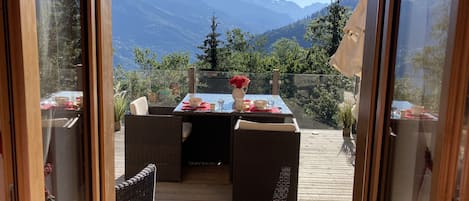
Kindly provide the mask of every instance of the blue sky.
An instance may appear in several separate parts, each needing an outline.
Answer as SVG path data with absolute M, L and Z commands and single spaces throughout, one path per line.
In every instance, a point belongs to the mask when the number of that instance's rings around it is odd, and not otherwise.
M 323 3 L 329 3 L 332 1 L 328 0 L 288 0 L 294 2 L 301 6 L 302 7 L 309 5 L 316 2 Z

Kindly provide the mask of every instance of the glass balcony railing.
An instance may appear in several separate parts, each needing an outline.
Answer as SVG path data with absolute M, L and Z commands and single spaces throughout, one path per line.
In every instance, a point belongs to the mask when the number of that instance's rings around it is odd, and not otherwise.
M 154 70 L 150 71 L 130 71 L 122 72 L 118 75 L 114 75 L 114 81 L 115 93 L 125 92 L 125 96 L 128 102 L 142 96 L 146 96 L 148 100 L 149 105 L 160 106 L 176 106 L 189 91 L 188 86 L 188 72 L 184 70 L 177 71 L 175 70 Z
M 275 90 L 279 91 L 279 94 L 294 113 L 301 128 L 329 129 L 338 128 L 337 119 L 338 105 L 344 101 L 354 103 L 355 96 L 357 92 L 356 80 L 339 75 L 299 74 L 289 74 L 279 73 L 279 80 L 273 80 L 273 72 L 259 73 L 226 72 L 210 71 L 195 71 L 192 78 L 190 78 L 190 70 L 153 70 L 148 72 L 140 71 L 127 71 L 115 76 L 115 85 L 118 91 L 125 91 L 128 102 L 142 96 L 147 96 L 150 105 L 163 106 L 176 106 L 187 93 L 191 91 L 198 93 L 231 93 L 232 89 L 228 81 L 235 75 L 244 75 L 251 79 L 248 89 L 247 94 L 270 94 Z M 279 82 L 279 89 L 273 89 L 273 82 Z M 189 88 L 194 85 L 194 89 Z
M 351 104 L 355 103 L 355 97 L 358 91 L 356 88 L 356 80 L 352 78 L 348 78 L 341 75 L 300 74 L 281 74 L 279 79 L 280 83 L 280 88 L 279 93 L 280 95 L 295 115 L 301 128 L 330 129 L 338 127 L 337 120 L 337 114 L 339 109 L 339 105 L 345 101 Z
M 253 73 L 231 72 L 205 71 L 198 71 L 195 73 L 196 79 L 196 92 L 203 93 L 232 93 L 233 87 L 229 84 L 229 80 L 236 75 L 243 75 L 249 78 L 251 81 L 248 88 L 247 93 L 252 94 L 272 94 L 272 85 L 271 87 L 272 80 L 272 72 L 264 73 Z

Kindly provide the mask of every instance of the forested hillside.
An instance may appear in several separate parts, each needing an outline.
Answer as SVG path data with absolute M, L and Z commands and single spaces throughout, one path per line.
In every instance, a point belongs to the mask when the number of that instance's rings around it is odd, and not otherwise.
M 113 2 L 113 35 L 114 63 L 123 65 L 127 69 L 135 69 L 132 52 L 135 47 L 143 47 L 148 48 L 160 56 L 176 52 L 189 52 L 192 61 L 198 52 L 197 47 L 203 39 L 205 33 L 209 31 L 208 25 L 212 15 L 217 16 L 219 25 L 217 30 L 222 34 L 234 28 L 239 28 L 250 33 L 257 34 L 292 23 L 307 10 L 314 10 L 326 5 L 320 5 L 304 8 L 300 8 L 293 3 L 282 0 L 258 0 L 254 1 L 246 0 L 141 0 L 137 1 L 131 0 L 119 0 Z M 284 5 L 290 9 L 281 9 Z
M 308 47 L 312 44 L 306 40 L 304 36 L 306 32 L 307 27 L 312 20 L 320 16 L 322 16 L 328 13 L 328 8 L 324 8 L 313 13 L 306 17 L 302 19 L 288 25 L 284 26 L 280 28 L 271 30 L 259 35 L 260 38 L 265 37 L 267 41 L 266 47 L 270 48 L 272 44 L 276 41 L 282 38 L 286 38 L 290 39 L 295 40 L 303 47 Z M 341 5 L 348 8 L 351 12 L 356 6 L 359 0 L 345 0 L 341 1 Z
M 281 73 L 282 86 L 280 92 L 285 99 L 298 110 L 302 110 L 306 115 L 326 125 L 337 126 L 336 116 L 339 103 L 343 102 L 343 92 L 353 90 L 353 80 L 341 76 L 329 63 L 330 56 L 335 52 L 343 35 L 342 30 L 351 12 L 350 10 L 334 2 L 329 7 L 325 14 L 312 19 L 306 25 L 306 32 L 304 36 L 312 45 L 303 48 L 297 41 L 286 38 L 280 38 L 270 45 L 270 51 L 266 51 L 267 45 L 265 37 L 257 37 L 251 33 L 240 28 L 233 28 L 224 32 L 220 30 L 219 16 L 213 15 L 210 22 L 205 25 L 205 35 L 195 46 L 198 50 L 195 61 L 191 61 L 189 54 L 181 51 L 161 56 L 145 46 L 133 49 L 134 59 L 139 71 L 125 71 L 121 65 L 117 67 L 115 76 L 123 90 L 129 90 L 134 98 L 146 93 L 152 98 L 155 94 L 167 94 L 168 88 L 176 83 L 187 84 L 186 79 L 183 75 L 190 66 L 194 67 L 203 75 L 198 76 L 199 91 L 205 87 L 208 92 L 212 91 L 222 83 L 210 84 L 210 80 L 217 79 L 218 74 L 232 73 L 251 74 L 253 79 L 250 92 L 267 94 L 271 85 L 260 80 L 270 80 L 268 72 L 278 68 Z M 184 92 L 171 95 L 170 100 L 177 102 Z M 301 77 L 302 73 L 312 75 L 314 77 Z M 299 82 L 309 82 L 306 86 Z M 202 73 L 208 73 L 208 77 Z

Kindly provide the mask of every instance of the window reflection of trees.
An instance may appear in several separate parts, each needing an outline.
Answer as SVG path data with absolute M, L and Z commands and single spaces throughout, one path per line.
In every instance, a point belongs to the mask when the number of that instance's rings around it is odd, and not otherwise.
M 83 116 L 87 114 L 81 109 L 83 98 L 81 74 L 83 64 L 82 59 L 82 33 L 80 9 L 81 4 L 80 0 L 36 0 L 36 10 L 39 63 L 40 89 L 42 99 L 41 104 L 44 166 L 45 188 L 45 200 L 85 200 L 84 175 L 84 149 Z
M 433 113 L 438 113 L 439 107 L 439 98 L 441 93 L 442 75 L 446 54 L 446 50 L 449 25 L 449 12 L 450 2 L 447 0 L 442 0 L 437 3 L 427 3 L 432 5 L 427 5 L 431 10 L 426 17 L 430 19 L 431 29 L 429 32 L 429 38 L 425 40 L 424 46 L 416 50 L 410 49 L 398 49 L 398 60 L 396 66 L 396 73 L 403 70 L 407 64 L 413 67 L 410 75 L 406 75 L 396 78 L 394 94 L 394 99 L 399 100 L 406 100 L 416 104 L 421 104 L 428 110 Z M 400 62 L 399 58 L 404 58 Z
M 80 1 L 76 0 L 42 0 L 37 2 L 37 23 L 40 73 L 41 98 L 57 91 L 68 90 L 72 91 L 77 90 L 79 80 L 77 74 L 77 65 L 82 63 L 81 31 L 80 16 Z

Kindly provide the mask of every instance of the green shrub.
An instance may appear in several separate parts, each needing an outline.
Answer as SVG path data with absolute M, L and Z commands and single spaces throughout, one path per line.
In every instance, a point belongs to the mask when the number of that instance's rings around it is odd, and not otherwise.
M 345 128 L 350 128 L 353 123 L 354 117 L 353 119 L 352 110 L 352 105 L 348 103 L 342 103 L 339 109 L 337 117 L 338 123 L 342 125 Z
M 115 122 L 119 122 L 122 118 L 127 108 L 127 106 L 126 91 L 119 91 L 120 85 L 120 83 L 119 83 L 115 86 L 114 91 L 114 116 Z

